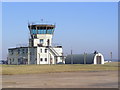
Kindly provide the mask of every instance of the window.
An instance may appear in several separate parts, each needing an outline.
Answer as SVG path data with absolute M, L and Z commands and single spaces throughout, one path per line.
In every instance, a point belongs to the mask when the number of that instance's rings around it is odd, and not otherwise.
M 41 32 L 42 31 L 38 30 L 38 34 L 41 34 Z
M 26 49 L 26 53 L 28 53 L 28 49 Z
M 18 54 L 20 54 L 20 49 L 18 49 Z
M 40 39 L 40 44 L 44 43 L 43 42 L 43 39 Z
M 43 58 L 41 58 L 40 61 L 43 61 Z
M 43 33 L 46 34 L 46 30 L 44 30 Z
M 18 62 L 20 62 L 20 59 L 18 57 Z
M 42 30 L 40 30 L 40 34 L 43 34 L 45 32 Z
M 40 49 L 40 50 L 42 54 L 42 49 Z
M 22 49 L 22 53 L 24 54 L 24 49 Z
M 37 30 L 38 32 L 38 34 L 47 34 L 47 30 L 45 29 L 41 29 L 43 28 Z
M 45 53 L 47 53 L 47 49 L 45 49 Z
M 47 61 L 47 58 L 45 58 L 45 61 Z
M 13 57 L 13 61 L 14 63 L 14 59 Z
M 47 32 L 47 34 L 52 34 L 53 33 L 53 29 L 48 29 Z
M 37 30 L 33 29 L 32 30 L 32 34 L 37 34 Z
M 34 38 L 37 38 L 37 35 L 33 35 Z
M 13 50 L 11 50 L 11 54 L 13 54 Z

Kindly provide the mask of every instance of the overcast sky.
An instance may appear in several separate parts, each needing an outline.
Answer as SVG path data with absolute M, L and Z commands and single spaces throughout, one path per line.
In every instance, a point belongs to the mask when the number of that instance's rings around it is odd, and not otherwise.
M 2 37 L 3 45 L 2 49 L 3 53 L 2 52 L 3 57 L 0 57 L 0 59 L 6 59 L 7 55 L 7 49 L 11 47 L 16 47 L 16 45 L 21 44 L 26 44 L 28 43 L 29 31 L 27 27 L 28 21 L 31 22 L 40 22 L 41 18 L 42 20 L 43 18 L 44 22 L 56 23 L 56 27 L 55 32 L 53 38 L 53 43 L 62 45 L 64 50 L 64 54 L 70 54 L 70 50 L 72 49 L 74 54 L 80 54 L 85 52 L 88 53 L 93 53 L 95 49 L 96 50 L 104 55 L 105 59 L 109 59 L 110 57 L 110 52 L 113 52 L 113 58 L 117 60 L 118 48 L 118 9 L 117 2 L 33 2 L 15 2 L 17 3 L 11 2 L 3 2 L 2 5 Z

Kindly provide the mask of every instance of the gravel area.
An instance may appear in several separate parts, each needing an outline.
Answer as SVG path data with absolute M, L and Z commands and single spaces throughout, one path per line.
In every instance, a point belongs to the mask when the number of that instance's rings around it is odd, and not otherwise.
M 2 87 L 5 88 L 117 88 L 118 86 L 118 71 L 80 71 L 78 72 L 69 72 L 55 73 L 39 74 L 30 74 L 14 75 L 3 75 L 2 78 Z

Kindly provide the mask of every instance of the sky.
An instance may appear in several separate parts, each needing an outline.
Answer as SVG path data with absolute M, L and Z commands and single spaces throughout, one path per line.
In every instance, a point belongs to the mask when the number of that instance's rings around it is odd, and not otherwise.
M 8 48 L 15 47 L 19 45 L 20 44 L 27 44 L 28 42 L 29 35 L 29 31 L 27 27 L 29 21 L 30 22 L 41 22 L 41 19 L 43 19 L 43 22 L 56 23 L 56 27 L 53 38 L 53 43 L 55 44 L 59 44 L 63 46 L 63 50 L 65 55 L 70 54 L 70 53 L 72 49 L 73 54 L 80 54 L 85 52 L 88 53 L 93 53 L 95 49 L 96 50 L 104 55 L 105 59 L 109 59 L 110 57 L 110 52 L 114 53 L 113 54 L 113 58 L 117 60 L 118 54 L 118 4 L 117 2 L 3 2 L 2 5 L 2 49 L 2 57 L 0 57 L 0 59 L 6 59 L 7 57 L 7 52 Z

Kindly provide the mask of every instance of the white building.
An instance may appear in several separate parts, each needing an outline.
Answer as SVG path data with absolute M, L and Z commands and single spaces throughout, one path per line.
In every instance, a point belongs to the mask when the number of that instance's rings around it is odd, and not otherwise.
M 55 25 L 49 24 L 32 24 L 28 25 L 28 26 L 30 33 L 31 38 L 29 40 L 29 46 L 27 47 L 20 47 L 12 48 L 8 49 L 8 64 L 52 64 L 65 63 L 64 59 L 62 46 L 57 46 L 53 47 L 52 44 L 52 39 L 55 27 Z
M 95 51 L 94 53 L 88 54 L 80 54 L 76 55 L 76 54 L 71 55 L 67 55 L 66 59 L 63 55 L 63 51 L 62 46 L 52 46 L 52 39 L 55 27 L 55 25 L 51 24 L 30 24 L 28 26 L 30 33 L 29 46 L 27 47 L 23 47 L 9 48 L 8 51 L 8 64 L 56 64 L 60 63 L 71 64 L 104 64 L 104 58 L 102 54 Z

